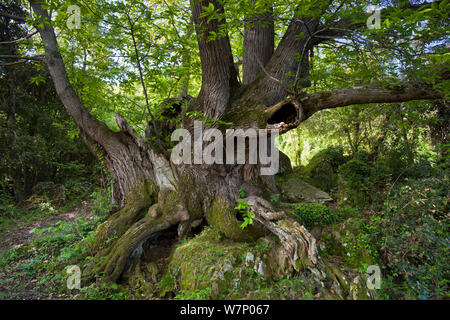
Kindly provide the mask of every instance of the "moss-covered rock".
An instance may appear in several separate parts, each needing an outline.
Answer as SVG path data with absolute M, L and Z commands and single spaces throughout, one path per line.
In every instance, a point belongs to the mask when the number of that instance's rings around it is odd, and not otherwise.
M 281 192 L 282 197 L 286 200 L 290 202 L 302 202 L 319 203 L 323 203 L 329 201 L 333 201 L 329 194 L 323 191 L 304 181 L 298 174 L 299 173 L 294 172 L 287 175 L 284 175 L 276 178 L 276 182 L 277 186 Z
M 239 291 L 245 288 L 250 289 L 259 282 L 269 281 L 275 277 L 282 276 L 272 267 L 276 266 L 276 261 L 271 261 L 271 240 L 263 237 L 252 243 L 237 242 L 226 238 L 214 228 L 207 227 L 196 237 L 178 246 L 172 255 L 167 272 L 162 282 L 162 294 L 172 291 L 177 293 L 190 292 L 196 292 L 207 288 L 211 289 L 211 298 L 227 295 L 231 297 L 234 291 Z
M 368 297 L 366 289 L 362 280 L 353 283 L 356 276 L 363 278 L 357 271 L 346 268 L 341 269 L 338 265 L 325 260 L 320 260 L 315 264 L 299 259 L 298 271 L 294 271 L 283 251 L 282 247 L 277 238 L 269 236 L 263 237 L 252 243 L 237 242 L 226 238 L 219 232 L 211 227 L 207 227 L 196 237 L 180 244 L 172 254 L 168 268 L 160 284 L 161 295 L 165 296 L 170 292 L 180 299 L 276 299 L 280 298 L 301 299 L 307 298 L 324 299 L 347 299 Z
M 338 167 L 346 161 L 346 159 L 343 155 L 343 151 L 342 148 L 330 147 L 320 151 L 310 160 L 308 164 L 304 169 L 303 174 L 309 177 L 314 181 L 316 186 L 326 191 L 329 191 L 337 186 L 338 178 L 337 173 Z

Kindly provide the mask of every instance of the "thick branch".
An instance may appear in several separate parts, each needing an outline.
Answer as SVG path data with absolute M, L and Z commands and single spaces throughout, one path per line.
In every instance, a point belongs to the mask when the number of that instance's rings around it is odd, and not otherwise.
M 409 85 L 411 84 L 391 87 L 383 87 L 380 85 L 369 85 L 340 88 L 328 91 L 309 94 L 300 101 L 305 111 L 305 119 L 320 110 L 347 106 L 357 104 L 380 103 L 389 103 L 402 102 L 414 100 L 442 99 L 442 94 L 430 88 L 425 87 L 421 85 Z
M 54 30 L 50 25 L 44 23 L 42 28 L 37 27 L 45 47 L 45 59 L 55 86 L 58 95 L 66 108 L 73 118 L 80 129 L 91 139 L 104 146 L 108 144 L 108 141 L 114 133 L 108 129 L 106 125 L 93 117 L 87 110 L 75 92 L 68 78 L 62 57 L 60 53 Z M 38 0 L 29 0 L 33 10 L 38 16 L 49 20 L 49 16 L 46 10 L 44 10 Z
M 193 19 L 195 24 L 198 41 L 202 70 L 202 87 L 198 99 L 203 102 L 203 109 L 206 115 L 211 118 L 217 118 L 222 114 L 228 104 L 233 89 L 239 86 L 237 79 L 237 73 L 233 63 L 233 59 L 228 36 L 220 36 L 221 30 L 221 26 L 226 24 L 224 17 L 221 21 L 212 18 L 209 22 L 207 16 L 203 16 L 204 12 L 203 8 L 213 3 L 215 10 L 222 15 L 224 11 L 223 7 L 218 0 L 211 0 L 205 1 L 195 0 L 191 0 Z M 216 35 L 213 39 L 209 37 Z
M 307 55 L 303 55 L 300 68 L 297 58 L 299 54 L 308 50 L 312 45 L 310 39 L 312 35 L 316 30 L 318 25 L 318 20 L 309 18 L 294 18 L 287 30 L 271 59 L 266 66 L 266 70 L 271 76 L 266 75 L 257 79 L 258 83 L 258 87 L 264 88 L 261 92 L 263 96 L 262 102 L 267 106 L 272 105 L 284 99 L 288 93 L 283 87 L 290 87 L 296 79 L 292 76 L 287 75 L 297 75 L 300 79 L 304 79 L 309 73 L 309 61 Z M 284 82 L 284 86 L 272 80 L 270 76 Z M 299 83 L 304 87 L 309 85 L 303 81 Z
M 41 63 L 45 62 L 44 61 L 44 56 L 42 55 L 30 56 L 10 55 L 0 55 L 0 59 L 18 59 L 18 60 L 10 62 L 4 62 L 0 63 L 0 66 L 9 66 L 24 63 L 28 61 L 35 61 Z
M 19 16 L 10 14 L 5 12 L 0 12 L 0 16 L 3 16 L 17 21 L 24 22 L 26 21 L 26 17 Z
M 32 33 L 27 35 L 27 36 L 20 38 L 15 40 L 7 41 L 0 42 L 0 45 L 5 45 L 14 44 L 30 38 L 39 32 L 37 31 L 36 31 Z
M 309 73 L 309 61 L 306 53 L 314 46 L 322 42 L 349 34 L 352 30 L 356 30 L 366 26 L 367 15 L 363 15 L 352 19 L 343 19 L 337 22 L 325 22 L 325 25 L 318 25 L 319 17 L 311 15 L 302 17 L 296 16 L 293 19 L 275 52 L 266 67 L 267 74 L 257 79 L 260 91 L 263 95 L 263 102 L 266 106 L 270 106 L 284 99 L 290 93 L 283 88 L 290 88 L 297 83 L 304 88 L 310 84 L 305 79 Z M 422 4 L 406 4 L 401 7 L 402 9 L 419 10 L 426 8 L 430 3 Z M 322 13 L 327 7 L 327 3 L 321 4 L 317 3 L 317 8 L 321 7 Z M 383 15 L 394 9 L 389 7 L 382 10 Z M 284 83 L 283 87 L 279 82 L 271 80 L 274 78 L 280 80 Z M 296 76 L 291 78 L 286 74 L 292 74 Z M 300 67 L 298 61 L 298 56 L 300 56 Z M 294 88 L 297 93 L 299 88 Z
M 3 58 L 12 59 L 17 59 L 28 60 L 43 61 L 44 56 L 40 55 L 33 56 L 29 56 L 13 55 L 0 55 L 0 59 L 5 59 Z
M 429 85 L 423 84 L 408 84 L 386 87 L 374 84 L 375 85 L 368 85 L 340 88 L 322 92 L 311 93 L 302 98 L 288 97 L 280 102 L 264 110 L 265 116 L 267 120 L 265 128 L 278 130 L 280 134 L 284 133 L 296 127 L 315 113 L 321 110 L 341 107 L 358 104 L 381 103 L 389 103 L 404 102 L 414 100 L 427 100 L 442 99 L 444 94 L 432 89 Z M 448 79 L 448 74 L 444 73 L 444 75 L 441 79 Z

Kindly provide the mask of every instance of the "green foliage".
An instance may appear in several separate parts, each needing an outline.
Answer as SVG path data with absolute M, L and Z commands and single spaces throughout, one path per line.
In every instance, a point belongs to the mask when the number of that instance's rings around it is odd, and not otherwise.
M 449 173 L 450 167 L 450 143 L 446 143 L 448 144 L 441 144 L 437 145 L 437 149 L 439 150 L 439 156 L 437 160 L 438 163 L 441 168 L 446 171 L 447 175 Z
M 359 157 L 365 160 L 365 161 L 353 159 L 338 167 L 338 181 L 339 185 L 338 190 L 338 195 L 341 200 L 360 208 L 380 200 L 384 195 L 382 191 L 384 191 L 390 182 L 392 175 L 391 169 L 387 166 L 385 161 L 379 161 L 375 163 L 367 161 L 367 158 Z
M 271 194 L 270 198 L 270 202 L 274 203 L 278 203 L 280 199 L 280 194 Z
M 322 150 L 315 154 L 308 164 L 304 169 L 304 174 L 311 178 L 319 188 L 321 188 L 326 191 L 329 191 L 335 187 L 337 183 L 337 170 L 340 164 L 342 164 L 345 160 L 343 153 L 343 149 L 338 147 L 328 147 Z
M 311 228 L 315 226 L 325 226 L 336 223 L 342 219 L 339 212 L 330 209 L 324 205 L 320 204 L 316 204 L 300 203 L 295 206 L 293 213 L 298 220 L 303 225 L 307 228 Z
M 345 232 L 342 239 L 345 250 L 344 261 L 347 265 L 358 269 L 361 273 L 365 273 L 368 265 L 374 264 L 379 258 L 378 248 L 374 242 L 373 235 L 378 230 L 377 227 L 362 218 L 348 219 L 344 224 Z
M 56 257 L 56 261 L 65 262 L 68 264 L 74 264 L 89 256 L 90 254 L 88 247 L 93 238 L 96 227 L 105 220 L 106 216 L 104 215 L 95 215 L 91 218 L 87 218 L 78 217 L 74 222 L 58 221 L 55 225 L 42 229 L 33 229 L 32 231 L 38 235 L 44 235 L 32 241 L 34 245 L 52 253 L 60 253 Z
M 287 277 L 277 281 L 274 287 L 274 291 L 279 293 L 279 296 L 288 299 L 296 299 L 300 298 L 302 300 L 313 300 L 313 291 L 314 289 L 311 283 L 308 283 L 309 281 L 295 277 Z
M 339 178 L 339 186 L 340 192 L 344 194 L 343 199 L 348 201 L 352 204 L 357 206 L 361 206 L 365 204 L 368 189 L 366 178 L 369 176 L 370 170 L 369 166 L 364 162 L 359 160 L 351 160 L 346 163 L 340 166 L 338 170 Z
M 61 220 L 47 227 L 30 230 L 36 235 L 33 241 L 4 252 L 0 253 L 0 278 L 4 272 L 16 274 L 13 278 L 8 281 L 8 286 L 14 290 L 20 290 L 21 283 L 28 283 L 32 280 L 36 284 L 33 294 L 46 297 L 50 294 L 57 297 L 71 298 L 73 293 L 66 288 L 66 280 L 68 276 L 64 269 L 69 265 L 79 265 L 82 271 L 92 258 L 93 254 L 88 247 L 92 243 L 97 226 L 105 220 L 106 216 L 104 210 L 110 206 L 101 208 L 100 203 L 109 203 L 109 198 L 99 192 L 93 192 L 93 204 L 99 206 L 91 216 L 86 212 L 82 212 L 82 216 L 72 221 Z M 125 298 L 124 291 L 117 288 L 106 287 L 94 285 L 84 288 L 81 292 L 85 298 L 120 299 Z M 30 208 L 24 211 L 33 212 L 37 218 L 42 219 L 42 215 L 38 215 Z M 40 211 L 49 210 L 41 206 Z M 22 217 L 26 214 L 22 213 Z
M 245 201 L 241 200 L 238 200 L 237 205 L 234 209 L 238 211 L 241 214 L 244 221 L 240 226 L 244 230 L 248 225 L 253 223 L 253 221 L 254 215 L 252 211 L 252 207 L 248 205 Z
M 313 115 L 299 127 L 281 137 L 279 144 L 296 166 L 307 164 L 303 171 L 318 187 L 337 194 L 338 198 L 353 206 L 332 210 L 322 205 L 298 204 L 293 214 L 307 227 L 337 225 L 346 216 L 349 233 L 343 236 L 347 264 L 361 268 L 368 263 L 367 257 L 384 262 L 383 294 L 387 297 L 437 298 L 448 295 L 448 166 L 449 162 L 448 116 L 433 103 L 424 101 L 395 104 L 371 104 L 324 110 Z M 1 273 L 0 284 L 38 279 L 39 289 L 50 283 L 58 287 L 57 294 L 65 295 L 63 265 L 67 263 L 88 263 L 92 256 L 88 248 L 96 227 L 111 209 L 108 192 L 93 191 L 97 177 L 104 191 L 110 183 L 101 150 L 96 152 L 101 163 L 97 165 L 80 137 L 80 132 L 59 101 L 46 68 L 38 63 L 26 63 L 0 67 L 0 101 L 5 101 L 0 110 L 0 176 L 0 230 L 26 225 L 38 219 L 50 218 L 91 195 L 94 199 L 92 218 L 81 218 L 72 222 L 62 221 L 36 232 L 39 236 L 31 246 L 25 245 L 1 254 L 0 268 L 18 267 Z M 52 21 L 69 78 L 76 92 L 91 113 L 114 130 L 118 130 L 113 116 L 119 111 L 139 133 L 143 133 L 151 111 L 158 121 L 165 121 L 160 102 L 183 91 L 195 95 L 199 92 L 202 76 L 200 57 L 188 1 L 88 1 L 77 2 L 82 11 L 82 28 L 67 29 L 67 1 L 47 1 L 47 8 L 52 10 Z M 441 92 L 448 101 L 449 81 L 437 82 L 439 66 L 448 63 L 448 1 L 436 1 L 421 10 L 393 8 L 383 13 L 381 28 L 354 30 L 345 41 L 325 41 L 312 49 L 308 93 L 364 84 L 394 85 L 411 78 Z M 201 16 L 207 22 L 218 21 L 219 29 L 204 36 L 210 41 L 228 36 L 235 61 L 244 55 L 241 27 L 259 23 L 248 18 L 260 16 L 273 7 L 275 22 L 275 43 L 278 44 L 294 13 L 314 20 L 320 16 L 321 25 L 327 26 L 347 20 L 358 25 L 365 24 L 367 1 L 355 1 L 348 5 L 330 6 L 325 2 L 306 1 L 300 5 L 291 1 L 231 1 L 224 2 L 225 12 L 210 3 L 204 6 Z M 253 270 L 244 270 L 250 280 L 245 286 L 255 286 L 252 297 L 312 297 L 308 284 L 300 278 L 283 279 L 276 285 L 263 284 Z M 32 37 L 11 45 L 0 45 L 0 55 L 33 55 L 43 53 L 39 37 Z M 81 291 L 85 297 L 93 299 L 127 298 L 121 287 L 95 284 Z M 27 35 L 27 28 L 11 19 L 2 19 L 0 26 L 0 42 L 22 39 Z M 5 0 L 0 5 L 0 11 L 28 17 L 28 24 L 43 27 L 43 22 L 17 1 Z M 202 120 L 207 125 L 227 126 L 232 123 L 206 117 L 204 111 L 187 111 L 186 117 Z M 245 228 L 254 221 L 251 208 L 240 199 L 236 208 L 244 219 L 241 228 Z M 181 292 L 177 298 L 208 298 L 212 292 L 205 290 Z M 224 252 L 211 252 L 211 259 L 219 259 Z M 271 195 L 271 202 L 279 203 L 279 195 Z M 246 198 L 246 191 L 240 188 L 239 197 Z M 445 133 L 436 136 L 437 128 Z M 1 57 L 1 63 L 12 61 Z M 175 119 L 173 125 L 179 125 L 179 119 Z
M 245 198 L 247 197 L 247 193 L 245 189 L 244 188 L 240 188 L 238 191 L 239 193 L 239 197 L 241 198 Z
M 53 184 L 61 189 L 61 185 L 68 179 L 80 181 L 79 177 L 85 177 L 93 171 L 93 157 L 79 136 L 70 136 L 70 131 L 78 131 L 59 101 L 48 74 L 43 70 L 37 70 L 31 66 L 27 68 L 21 68 L 14 73 L 6 73 L 0 80 L 0 95 L 9 101 L 14 95 L 16 105 L 15 109 L 0 108 L 0 149 L 9 151 L 2 153 L 0 164 L 1 193 L 14 195 L 16 201 L 23 201 L 40 188 L 39 184 Z M 59 199 L 52 197 L 55 206 L 65 201 L 64 197 L 71 197 L 70 190 L 58 190 L 63 198 Z M 46 78 L 46 82 L 32 83 L 27 81 L 34 73 Z M 18 79 L 12 82 L 9 77 Z M 51 191 L 49 189 L 40 191 Z M 40 99 L 35 98 L 40 95 Z
M 99 284 L 95 283 L 89 286 L 84 287 L 80 290 L 83 295 L 83 299 L 98 300 L 126 300 L 129 294 L 126 289 L 121 286 L 114 283 L 108 283 L 104 282 Z
M 340 245 L 336 245 L 333 233 L 326 233 L 323 240 L 326 244 L 328 254 L 335 255 L 341 255 L 346 264 L 363 272 L 369 264 L 378 264 L 382 266 L 383 281 L 381 290 L 377 292 L 379 299 L 434 299 L 448 296 L 448 282 L 449 276 L 447 264 L 449 260 L 449 224 L 448 179 L 443 172 L 437 169 L 431 171 L 431 177 L 406 178 L 402 181 L 392 185 L 386 185 L 387 192 L 383 192 L 384 202 L 380 204 L 381 197 L 369 207 L 370 213 L 361 214 L 356 210 L 349 207 L 340 208 L 341 214 L 350 218 L 341 224 L 333 226 L 333 230 L 341 235 Z
M 2 101 L 9 101 L 0 107 L 0 149 L 4 150 L 0 162 L 0 187 L 3 194 L 11 194 L 19 202 L 27 199 L 33 192 L 38 183 L 51 181 L 55 184 L 61 184 L 65 178 L 82 175 L 92 164 L 93 159 L 83 142 L 78 136 L 78 130 L 67 111 L 63 107 L 58 97 L 49 73 L 46 68 L 38 63 L 28 62 L 11 66 L 0 65 L 0 96 Z M 2 19 L 0 26 L 0 42 L 16 40 L 26 36 L 27 30 L 23 24 L 16 23 L 14 19 Z M 16 44 L 6 45 L 1 45 L 0 54 L 19 55 L 27 55 L 26 48 L 32 41 L 31 39 Z M 14 12 L 19 16 L 27 16 L 25 8 L 21 6 L 20 2 L 10 0 L 1 2 L 0 11 L 5 12 Z M 64 199 L 53 199 L 55 207 L 58 200 L 64 201 Z M 12 62 L 1 57 L 0 62 Z
M 94 202 L 92 206 L 92 212 L 95 218 L 102 221 L 106 219 L 107 218 L 107 214 L 111 212 L 111 210 L 116 206 L 112 204 L 111 203 L 111 197 L 108 189 L 108 193 L 106 193 L 100 190 L 99 190 L 92 192 L 91 196 L 94 200 Z
M 212 291 L 210 287 L 206 287 L 206 288 L 190 291 L 184 290 L 186 291 L 182 291 L 175 296 L 175 299 L 182 300 L 203 300 L 210 299 L 211 297 L 211 291 Z
M 448 296 L 448 288 L 450 276 L 448 267 L 450 238 L 449 229 L 450 223 L 448 215 L 449 210 L 448 191 L 449 187 L 448 178 L 435 176 L 431 178 L 421 179 L 412 179 L 393 189 L 391 195 L 384 205 L 384 209 L 380 214 L 380 218 L 377 222 L 378 230 L 373 236 L 379 238 L 382 245 L 382 251 L 386 259 L 386 274 L 396 288 L 385 286 L 385 292 L 391 296 L 404 295 L 408 292 L 416 298 L 428 299 Z
M 31 223 L 37 220 L 50 217 L 56 214 L 58 211 L 54 209 L 50 203 L 44 198 L 34 199 L 39 201 L 30 203 L 27 207 L 20 207 L 16 205 L 13 198 L 5 196 L 0 197 L 0 230 L 5 230 L 20 226 L 26 225 Z

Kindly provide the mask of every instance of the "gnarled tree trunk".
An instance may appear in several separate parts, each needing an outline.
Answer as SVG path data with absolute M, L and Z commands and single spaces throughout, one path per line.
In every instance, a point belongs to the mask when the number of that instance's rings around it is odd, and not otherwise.
M 260 165 L 247 164 L 173 165 L 166 154 L 156 150 L 134 131 L 122 116 L 117 115 L 116 120 L 121 131 L 113 132 L 89 113 L 75 93 L 68 79 L 52 27 L 44 22 L 44 28 L 38 28 L 45 47 L 46 60 L 58 94 L 65 106 L 76 122 L 90 148 L 105 160 L 108 169 L 114 179 L 114 200 L 121 208 L 98 228 L 95 240 L 91 247 L 96 254 L 94 267 L 86 273 L 88 277 L 99 273 L 108 281 L 117 281 L 129 265 L 130 257 L 134 256 L 144 242 L 156 233 L 177 225 L 179 237 L 185 235 L 191 227 L 203 219 L 221 231 L 224 235 L 237 241 L 251 241 L 269 232 L 278 237 L 289 259 L 290 267 L 296 271 L 305 260 L 312 264 L 320 263 L 315 246 L 315 241 L 307 230 L 281 212 L 276 212 L 264 198 L 268 194 L 276 192 L 273 176 L 260 176 Z M 202 87 L 198 97 L 190 101 L 188 110 L 202 111 L 207 117 L 233 122 L 232 128 L 243 128 L 266 129 L 282 133 L 294 128 L 314 113 L 322 109 L 369 102 L 392 102 L 416 99 L 429 99 L 441 97 L 438 93 L 424 87 L 419 88 L 408 84 L 394 88 L 371 86 L 343 88 L 332 91 L 306 94 L 301 90 L 309 84 L 305 78 L 309 71 L 309 61 L 306 52 L 319 42 L 314 36 L 320 20 L 295 16 L 273 55 L 273 24 L 265 28 L 253 25 L 247 29 L 245 39 L 249 42 L 244 58 L 244 87 L 238 82 L 228 37 L 220 37 L 214 40 L 206 40 L 210 32 L 219 33 L 220 22 L 215 19 L 209 20 L 201 14 L 204 7 L 211 3 L 222 13 L 223 7 L 218 0 L 199 1 L 191 0 L 193 17 L 197 32 L 202 70 Z M 247 202 L 252 205 L 255 216 L 255 223 L 242 231 L 234 209 L 240 187 L 248 191 Z M 41 6 L 38 0 L 29 0 L 37 16 L 48 18 L 48 14 Z M 183 127 L 193 131 L 193 124 L 191 119 L 184 118 Z M 299 63 L 295 57 L 303 52 L 303 57 Z M 287 79 L 288 72 L 296 76 Z M 262 19 L 271 19 L 269 14 Z

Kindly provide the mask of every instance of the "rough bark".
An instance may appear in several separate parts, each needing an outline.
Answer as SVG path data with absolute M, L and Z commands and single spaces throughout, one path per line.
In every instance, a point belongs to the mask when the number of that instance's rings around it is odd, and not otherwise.
M 45 59 L 55 86 L 58 95 L 80 129 L 81 133 L 90 149 L 104 161 L 114 180 L 113 200 L 121 209 L 113 215 L 100 227 L 91 249 L 95 252 L 98 263 L 90 269 L 97 275 L 99 266 L 106 280 L 117 281 L 125 265 L 124 259 L 134 248 L 134 240 L 128 243 L 131 234 L 145 238 L 155 232 L 179 222 L 180 217 L 169 219 L 163 224 L 151 222 L 149 217 L 145 225 L 155 225 L 144 232 L 138 231 L 142 229 L 143 222 L 139 222 L 144 216 L 150 205 L 155 202 L 159 202 L 166 194 L 174 191 L 176 186 L 174 173 L 168 159 L 145 144 L 143 138 L 135 132 L 121 115 L 117 114 L 116 121 L 120 129 L 120 132 L 113 132 L 104 124 L 91 115 L 78 97 L 69 81 L 62 58 L 59 52 L 54 29 L 44 22 L 43 27 L 38 29 L 45 47 Z M 30 1 L 34 12 L 42 18 L 48 18 L 48 13 L 43 9 L 38 1 Z M 116 242 L 121 249 L 115 247 Z M 100 259 L 107 255 L 108 259 Z M 87 272 L 88 277 L 93 273 Z
M 266 107 L 270 106 L 284 99 L 290 92 L 298 90 L 298 88 L 292 88 L 296 82 L 299 87 L 306 87 L 310 85 L 305 79 L 309 74 L 309 67 L 308 50 L 312 48 L 312 35 L 316 31 L 318 24 L 318 19 L 313 19 L 305 17 L 294 17 L 287 30 L 274 53 L 266 66 L 267 73 L 271 76 L 265 75 L 255 80 L 258 87 L 264 88 L 262 100 Z M 271 78 L 280 80 L 282 85 Z
M 211 2 L 219 13 L 223 13 L 224 9 L 220 2 L 216 0 L 203 1 L 195 0 L 191 0 L 193 19 L 196 28 L 202 71 L 202 86 L 198 98 L 202 105 L 204 114 L 210 118 L 217 118 L 221 116 L 228 105 L 231 95 L 239 86 L 237 79 L 237 72 L 234 66 L 232 54 L 228 36 L 218 36 L 211 39 L 212 34 L 219 34 L 221 25 L 226 23 L 225 19 L 219 22 L 217 19 L 211 19 L 208 23 L 208 17 L 200 15 L 205 12 L 201 7 L 208 6 Z
M 243 84 L 246 85 L 252 82 L 258 75 L 273 55 L 274 49 L 274 24 L 272 12 L 272 8 L 268 12 L 260 16 L 254 17 L 250 17 L 246 20 L 244 34 L 243 45 L 244 43 L 243 62 Z
M 442 93 L 433 90 L 431 86 L 423 83 L 406 83 L 398 85 L 384 87 L 376 84 L 350 87 L 337 89 L 309 94 L 300 101 L 304 107 L 307 118 L 316 112 L 321 110 L 359 104 L 378 103 L 388 103 L 409 101 L 413 100 L 438 99 L 442 97 Z M 443 75 L 442 80 L 447 79 L 448 75 Z

